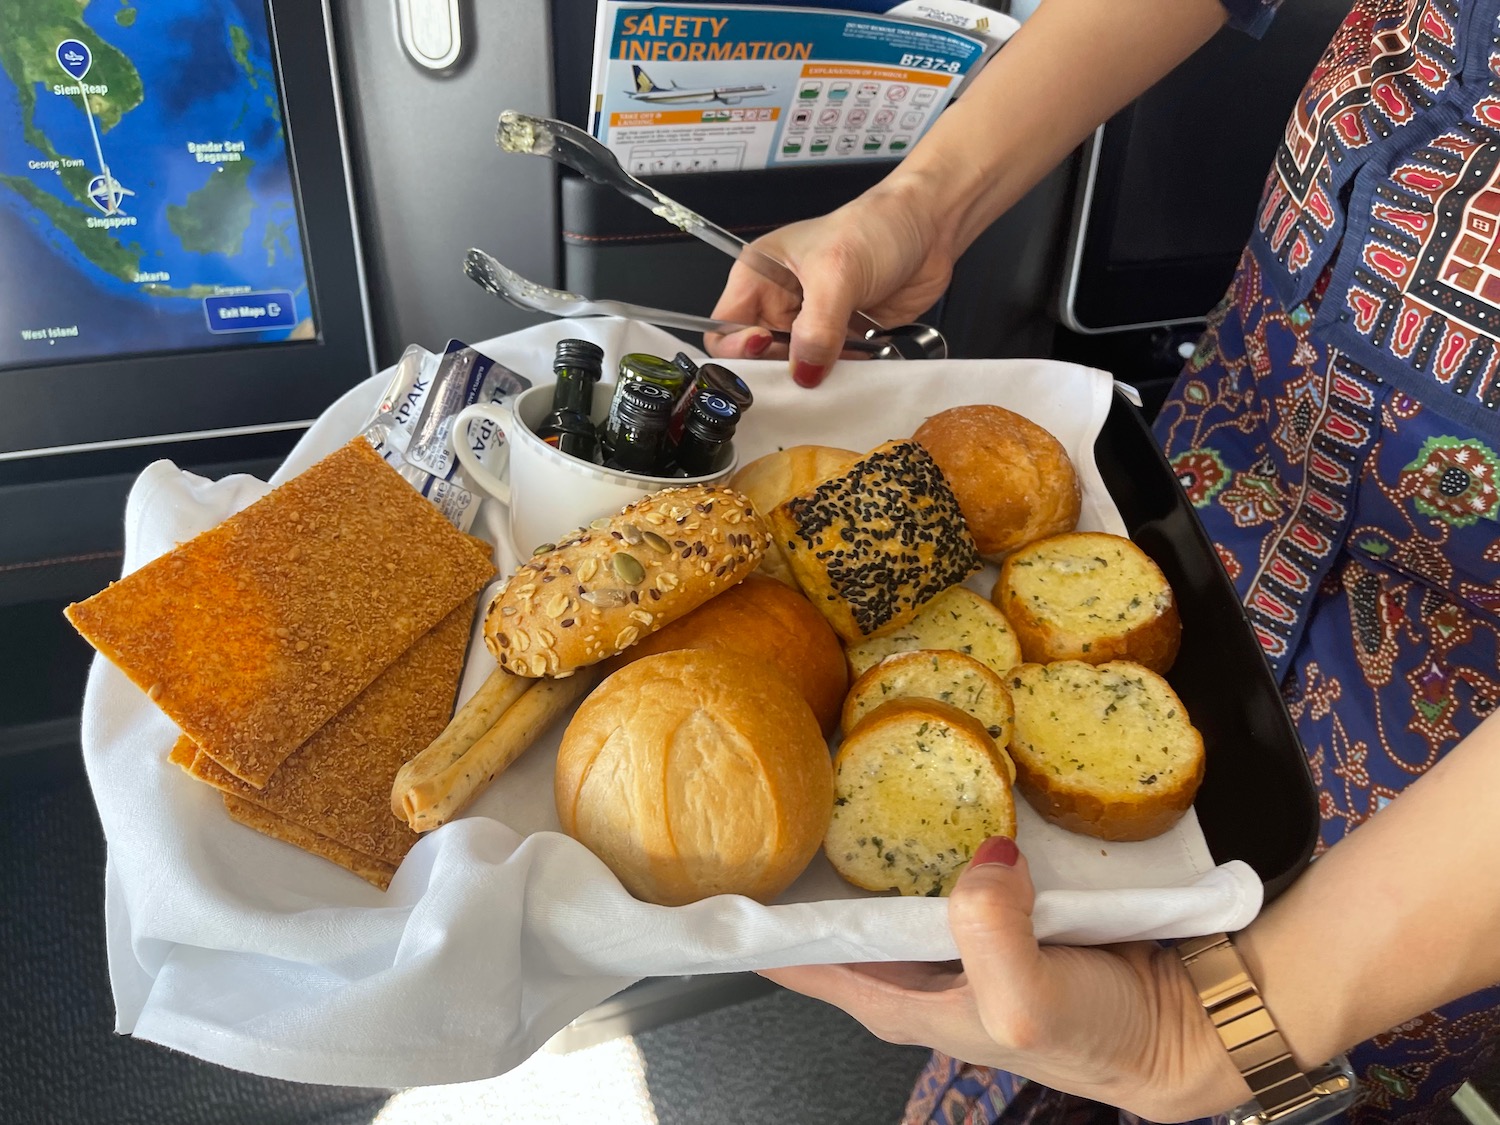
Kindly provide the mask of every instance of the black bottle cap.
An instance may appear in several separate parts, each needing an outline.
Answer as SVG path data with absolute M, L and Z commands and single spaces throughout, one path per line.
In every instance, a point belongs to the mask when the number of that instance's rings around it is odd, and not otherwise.
M 685 431 L 705 440 L 718 442 L 726 440 L 733 435 L 740 417 L 740 411 L 737 404 L 725 397 L 704 391 L 694 398 L 684 425 Z
M 603 349 L 589 341 L 570 338 L 559 341 L 556 346 L 554 361 L 554 367 L 581 367 L 598 379 L 602 373 Z
M 699 365 L 684 352 L 679 352 L 673 358 L 672 363 L 685 372 L 690 379 L 695 378 L 699 370 Z
M 660 419 L 669 420 L 676 397 L 667 389 L 657 384 L 644 382 L 631 382 L 621 387 L 618 393 L 617 410 L 619 420 L 633 425 Z
M 744 380 L 734 372 L 716 363 L 705 363 L 699 367 L 699 372 L 713 387 L 716 393 L 733 401 L 742 414 L 753 405 L 753 394 Z

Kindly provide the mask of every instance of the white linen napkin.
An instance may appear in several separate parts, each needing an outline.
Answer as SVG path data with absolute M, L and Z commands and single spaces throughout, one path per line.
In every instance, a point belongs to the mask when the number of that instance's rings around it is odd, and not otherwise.
M 421 839 L 384 894 L 340 868 L 229 821 L 216 794 L 166 761 L 177 730 L 123 675 L 100 657 L 91 670 L 84 705 L 82 749 L 108 844 L 105 907 L 118 1029 L 223 1065 L 290 1080 L 392 1087 L 476 1080 L 518 1064 L 570 1020 L 642 976 L 703 974 L 809 963 L 885 960 L 948 960 L 956 956 L 941 899 L 876 897 L 846 885 L 820 856 L 776 906 L 725 895 L 676 909 L 636 902 L 592 853 L 557 831 L 550 776 L 561 729 L 554 729 L 479 798 L 465 817 Z M 780 362 L 738 363 L 757 398 L 737 443 L 742 463 L 776 447 L 811 441 L 861 450 L 913 431 L 925 416 L 954 404 L 994 401 L 1030 416 L 1061 437 L 1085 482 L 1084 528 L 1124 530 L 1093 463 L 1092 443 L 1110 406 L 1111 380 L 1101 372 L 1048 361 L 961 361 L 838 365 L 817 393 L 794 387 Z M 1046 940 L 1085 943 L 1195 935 L 1245 926 L 1259 910 L 1262 886 L 1249 866 L 1237 861 L 1215 867 L 1193 816 L 1162 837 L 1138 844 L 1105 844 L 1046 825 L 1022 804 L 1018 837 L 1038 885 L 1035 928 Z M 211 483 L 158 461 L 141 474 L 126 505 L 126 573 L 258 499 L 269 486 L 244 476 Z M 525 375 L 546 375 L 555 341 L 570 335 L 593 339 L 611 356 L 634 350 L 674 353 L 682 345 L 661 330 L 617 320 L 547 324 L 477 346 Z M 388 378 L 384 373 L 356 386 L 318 420 L 273 479 L 282 481 L 345 442 L 365 424 Z M 516 563 L 502 532 L 503 510 L 490 502 L 475 529 L 498 543 L 503 572 Z M 460 695 L 472 694 L 492 666 L 482 644 L 475 644 Z M 973 584 L 987 594 L 992 569 Z

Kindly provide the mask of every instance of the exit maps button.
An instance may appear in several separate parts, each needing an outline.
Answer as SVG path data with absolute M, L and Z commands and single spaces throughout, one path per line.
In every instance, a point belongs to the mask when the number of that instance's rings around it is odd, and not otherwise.
M 249 293 L 202 298 L 210 332 L 221 333 L 262 330 L 294 326 L 297 320 L 294 298 L 290 291 L 263 291 Z

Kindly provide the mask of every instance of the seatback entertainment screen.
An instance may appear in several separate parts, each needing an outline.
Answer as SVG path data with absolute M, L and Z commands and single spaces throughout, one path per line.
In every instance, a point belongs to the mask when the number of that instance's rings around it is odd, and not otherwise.
M 264 0 L 0 0 L 0 369 L 120 356 L 261 345 L 318 336 Z

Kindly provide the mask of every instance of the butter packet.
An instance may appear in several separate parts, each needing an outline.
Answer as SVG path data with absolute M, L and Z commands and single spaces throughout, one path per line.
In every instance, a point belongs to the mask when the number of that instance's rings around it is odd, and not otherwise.
M 372 421 L 361 431 L 383 458 L 439 510 L 458 530 L 469 531 L 484 496 L 470 484 L 450 445 L 454 439 L 470 441 L 481 464 L 501 478 L 506 473 L 505 438 L 499 428 L 487 422 L 469 425 L 465 434 L 456 439 L 452 424 L 459 411 L 475 402 L 499 402 L 532 386 L 529 380 L 459 340 L 450 340 L 441 356 L 414 344 L 408 347 L 397 364 Z
M 412 426 L 405 458 L 407 462 L 440 478 L 451 479 L 458 462 L 452 444 L 454 440 L 468 440 L 478 460 L 488 469 L 498 468 L 495 455 L 505 438 L 493 424 L 470 425 L 467 435 L 454 435 L 455 418 L 462 409 L 479 402 L 498 403 L 531 387 L 530 381 L 460 341 L 451 340 L 440 360 L 419 412 Z

